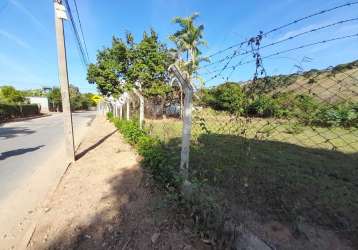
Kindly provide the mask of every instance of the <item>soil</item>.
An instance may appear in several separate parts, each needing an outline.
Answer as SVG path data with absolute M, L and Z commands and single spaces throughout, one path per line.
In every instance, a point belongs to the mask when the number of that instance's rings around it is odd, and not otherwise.
M 89 132 L 78 150 L 77 161 L 71 165 L 53 195 L 44 205 L 42 215 L 28 245 L 28 249 L 167 249 L 210 249 L 210 247 L 200 240 L 193 231 L 189 222 L 185 223 L 184 216 L 168 203 L 165 195 L 156 189 L 149 174 L 142 169 L 139 164 L 139 158 L 134 149 L 125 143 L 113 125 L 106 121 L 104 117 L 97 117 L 89 128 Z

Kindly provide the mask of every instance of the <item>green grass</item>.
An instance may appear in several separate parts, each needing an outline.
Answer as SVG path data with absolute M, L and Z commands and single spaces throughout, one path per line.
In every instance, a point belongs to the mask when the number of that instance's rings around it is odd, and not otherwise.
M 218 112 L 211 110 L 203 110 L 194 114 L 192 133 L 192 143 L 190 155 L 190 175 L 191 181 L 216 188 L 217 192 L 213 196 L 224 197 L 235 206 L 245 207 L 257 212 L 266 218 L 275 218 L 293 225 L 302 219 L 313 223 L 327 226 L 334 230 L 344 230 L 348 233 L 358 229 L 358 162 L 358 129 L 330 128 L 312 127 L 299 125 L 294 121 L 290 121 L 254 118 L 233 117 L 223 112 Z M 173 119 L 146 122 L 146 126 L 151 134 L 169 145 L 176 146 L 179 155 L 181 131 L 181 121 Z

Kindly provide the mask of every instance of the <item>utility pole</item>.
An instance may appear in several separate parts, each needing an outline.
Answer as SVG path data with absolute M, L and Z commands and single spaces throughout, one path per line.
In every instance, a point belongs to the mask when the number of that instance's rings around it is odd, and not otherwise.
M 62 0 L 54 0 L 55 16 L 55 20 L 56 38 L 57 44 L 58 62 L 59 76 L 61 91 L 62 102 L 64 122 L 65 146 L 66 148 L 67 158 L 69 162 L 75 162 L 75 153 L 74 144 L 73 129 L 72 116 L 70 104 L 69 89 L 66 52 L 65 43 L 64 33 L 63 20 L 68 18 L 67 17 L 65 8 L 62 4 Z

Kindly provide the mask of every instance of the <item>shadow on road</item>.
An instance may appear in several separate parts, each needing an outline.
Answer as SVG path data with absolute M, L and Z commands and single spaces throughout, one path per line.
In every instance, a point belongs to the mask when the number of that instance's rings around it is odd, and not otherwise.
M 29 148 L 24 148 L 2 152 L 0 155 L 0 160 L 4 160 L 10 157 L 16 156 L 31 152 L 35 151 L 43 147 L 44 147 L 44 145 L 40 145 L 40 146 Z
M 1 128 L 0 126 L 0 139 L 8 139 L 13 138 L 20 135 L 27 135 L 35 133 L 35 131 L 27 128 Z

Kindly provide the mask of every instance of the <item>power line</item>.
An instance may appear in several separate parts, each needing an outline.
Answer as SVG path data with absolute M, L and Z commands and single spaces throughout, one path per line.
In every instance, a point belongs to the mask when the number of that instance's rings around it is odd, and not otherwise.
M 84 46 L 88 61 L 89 61 L 89 56 L 86 43 L 84 34 L 81 21 L 80 18 L 79 12 L 78 9 L 76 0 L 73 0 L 74 2 L 76 12 L 79 25 L 82 36 L 82 41 L 83 39 Z
M 328 9 L 322 10 L 309 15 L 295 20 L 288 23 L 284 25 L 282 25 L 271 30 L 263 33 L 263 36 L 267 36 L 269 34 L 288 27 L 295 24 L 313 17 L 328 13 L 336 10 L 342 8 L 347 7 L 358 4 L 358 1 L 353 1 L 355 2 L 351 2 L 333 7 Z M 242 45 L 248 42 L 249 40 L 250 39 L 246 39 L 246 40 L 236 44 L 234 44 L 224 49 L 218 51 L 206 57 L 210 58 L 223 53 L 234 48 Z
M 349 19 L 343 20 L 333 23 L 316 28 L 303 32 L 297 34 L 280 40 L 263 46 L 259 49 L 262 49 L 276 45 L 280 44 L 284 42 L 289 41 L 301 36 L 315 32 L 325 29 L 333 27 L 339 25 L 349 22 L 358 21 L 358 18 L 351 18 L 353 19 Z M 236 49 L 234 53 L 235 55 L 230 57 L 228 56 L 219 60 L 205 65 L 201 67 L 199 67 L 199 70 L 203 68 L 206 68 L 213 65 L 221 63 L 227 60 L 231 60 L 234 57 L 245 55 L 251 53 L 251 51 L 246 51 L 238 54 Z
M 76 38 L 78 47 L 82 61 L 85 67 L 87 67 L 88 63 L 88 61 L 82 45 L 81 39 L 80 39 L 78 31 L 75 23 L 73 17 L 72 12 L 70 6 L 68 2 L 68 0 L 64 0 L 66 4 L 70 19 L 73 30 Z
M 262 59 L 266 59 L 275 56 L 283 54 L 294 51 L 313 46 L 327 43 L 336 41 L 341 40 L 358 37 L 358 33 L 356 34 L 350 35 L 337 37 L 316 42 L 302 45 L 294 48 L 279 51 L 263 57 L 260 58 Z M 240 61 L 239 63 L 231 67 L 227 67 L 233 71 L 238 67 L 244 65 L 257 61 L 255 59 L 243 62 Z M 220 73 L 215 75 L 205 82 L 206 83 L 217 78 L 222 74 L 223 70 L 224 69 L 220 69 L 218 70 L 212 71 L 211 74 L 218 72 L 220 72 Z

